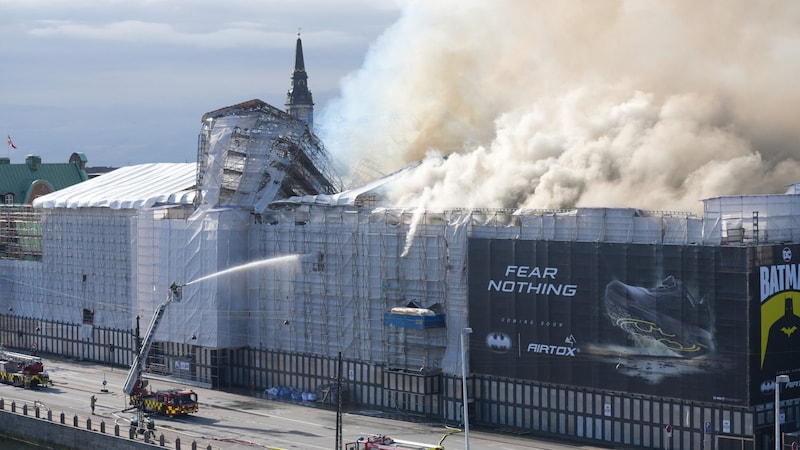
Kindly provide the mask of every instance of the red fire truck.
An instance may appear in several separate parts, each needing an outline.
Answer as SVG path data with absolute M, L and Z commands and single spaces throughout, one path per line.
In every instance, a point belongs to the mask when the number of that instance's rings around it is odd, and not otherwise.
M 26 388 L 45 387 L 50 383 L 49 375 L 44 369 L 42 361 L 40 357 L 19 353 L 6 351 L 4 348 L 0 348 L 0 381 L 6 383 Z

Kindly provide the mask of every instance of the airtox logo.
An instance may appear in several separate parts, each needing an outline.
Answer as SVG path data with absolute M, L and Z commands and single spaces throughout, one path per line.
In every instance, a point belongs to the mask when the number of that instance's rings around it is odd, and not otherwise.
M 760 391 L 761 389 L 762 394 L 766 394 L 774 392 L 776 383 L 774 379 L 767 379 L 762 382 L 760 386 Z M 785 384 L 785 389 L 791 389 L 800 387 L 800 380 L 796 380 L 794 381 L 790 381 Z
M 557 346 L 538 343 L 529 343 L 527 350 L 528 352 L 539 353 L 559 356 L 576 357 L 576 352 L 580 350 L 574 346 L 577 341 L 571 334 L 564 339 L 565 346 Z

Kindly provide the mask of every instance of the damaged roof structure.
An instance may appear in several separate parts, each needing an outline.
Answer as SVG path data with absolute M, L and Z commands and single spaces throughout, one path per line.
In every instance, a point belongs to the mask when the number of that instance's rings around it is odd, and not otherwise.
M 311 131 L 306 123 L 260 100 L 253 100 L 205 113 L 198 146 L 197 179 L 198 199 L 206 206 L 234 206 L 252 209 L 256 212 L 263 212 L 271 201 L 301 195 L 332 194 L 342 189 L 340 177 L 334 172 L 331 158 L 320 141 Z

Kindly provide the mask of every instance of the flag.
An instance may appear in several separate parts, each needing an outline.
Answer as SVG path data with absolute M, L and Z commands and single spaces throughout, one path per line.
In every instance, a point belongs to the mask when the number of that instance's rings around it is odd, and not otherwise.
M 7 142 L 10 149 L 17 149 L 17 148 L 13 142 L 10 136 L 11 135 L 7 135 Z

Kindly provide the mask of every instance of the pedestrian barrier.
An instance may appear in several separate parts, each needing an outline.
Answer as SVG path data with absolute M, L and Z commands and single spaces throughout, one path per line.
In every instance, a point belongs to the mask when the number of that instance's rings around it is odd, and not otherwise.
M 128 436 L 120 435 L 120 424 L 114 424 L 112 435 L 106 432 L 106 423 L 102 420 L 95 422 L 92 418 L 73 415 L 71 425 L 67 423 L 67 418 L 64 412 L 60 412 L 58 422 L 52 421 L 52 412 L 48 409 L 46 417 L 41 417 L 39 404 L 32 405 L 32 414 L 27 402 L 0 398 L 0 431 L 13 439 L 18 438 L 29 442 L 78 448 L 113 448 L 123 450 L 136 450 L 152 448 L 171 448 L 181 450 L 181 439 L 176 436 L 168 436 L 163 433 L 156 435 L 155 430 L 148 430 L 141 435 L 135 427 L 131 427 Z M 209 444 L 202 448 L 195 440 L 190 443 L 191 449 L 220 450 Z

